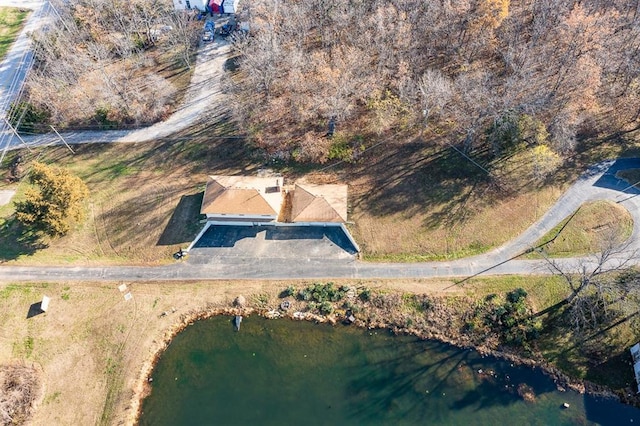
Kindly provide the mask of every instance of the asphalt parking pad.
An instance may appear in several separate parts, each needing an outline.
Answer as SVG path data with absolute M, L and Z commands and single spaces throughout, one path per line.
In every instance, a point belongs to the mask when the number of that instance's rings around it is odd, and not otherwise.
M 636 169 L 640 168 L 640 159 L 636 158 L 627 158 L 623 159 L 619 159 L 612 163 L 602 175 L 594 184 L 593 186 L 616 190 L 632 195 L 636 195 L 640 194 L 640 190 L 636 186 L 638 182 L 631 183 L 621 179 L 617 176 L 618 171 L 632 169 Z M 601 168 L 591 168 L 593 174 L 600 172 Z M 583 175 L 589 176 L 588 172 Z
M 259 227 L 251 226 L 211 226 L 202 236 L 194 246 L 194 248 L 216 248 L 235 247 L 238 242 L 244 239 L 256 239 L 257 233 L 261 230 Z
M 273 227 L 267 230 L 266 235 L 266 240 L 277 240 L 286 241 L 302 239 L 303 240 L 321 240 L 326 239 L 350 254 L 354 255 L 357 251 L 341 228 L 337 227 L 317 227 L 309 226 L 307 227 Z
M 287 259 L 315 259 L 352 260 L 357 252 L 356 249 L 340 227 L 290 226 L 275 226 L 271 225 L 251 226 L 222 226 L 214 225 L 207 230 L 190 251 L 189 259 L 190 263 L 215 263 L 217 258 L 231 258 L 246 259 L 257 258 L 264 259 L 268 258 Z

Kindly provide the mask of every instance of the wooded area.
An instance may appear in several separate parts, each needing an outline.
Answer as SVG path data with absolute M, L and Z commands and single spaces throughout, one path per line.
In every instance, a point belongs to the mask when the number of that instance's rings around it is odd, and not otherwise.
M 45 124 L 52 123 L 58 128 L 83 127 L 111 128 L 115 126 L 148 124 L 163 119 L 170 112 L 175 101 L 177 90 L 165 76 L 178 73 L 185 67 L 189 68 L 199 39 L 200 25 L 191 13 L 175 11 L 171 2 L 166 0 L 142 0 L 120 1 L 79 0 L 74 2 L 53 1 L 51 22 L 32 36 L 34 40 L 35 65 L 27 80 L 26 95 L 14 111 L 14 121 L 20 121 L 22 131 L 32 131 L 40 128 L 50 130 Z
M 252 34 L 235 40 L 239 68 L 230 85 L 235 97 L 235 120 L 273 158 L 320 162 L 335 158 L 351 159 L 382 135 L 410 134 L 453 144 L 465 152 L 476 152 L 489 162 L 510 153 L 516 147 L 529 149 L 542 175 L 574 148 L 580 132 L 619 130 L 637 121 L 640 111 L 638 88 L 640 69 L 640 5 L 622 0 L 527 0 L 520 2 L 501 0 L 424 1 L 412 0 L 264 0 L 252 3 Z M 334 139 L 326 137 L 332 117 L 337 124 Z

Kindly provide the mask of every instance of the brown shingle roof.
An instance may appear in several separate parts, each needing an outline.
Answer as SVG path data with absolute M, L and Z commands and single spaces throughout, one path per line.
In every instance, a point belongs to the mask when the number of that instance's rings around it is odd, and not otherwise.
M 345 222 L 347 219 L 347 185 L 330 185 L 296 184 L 293 195 L 292 200 L 291 222 Z
M 277 187 L 275 179 L 269 178 L 218 176 L 210 176 L 205 192 L 201 210 L 202 214 L 254 215 L 264 215 L 277 216 L 282 200 L 282 196 L 279 190 L 269 192 L 268 189 Z

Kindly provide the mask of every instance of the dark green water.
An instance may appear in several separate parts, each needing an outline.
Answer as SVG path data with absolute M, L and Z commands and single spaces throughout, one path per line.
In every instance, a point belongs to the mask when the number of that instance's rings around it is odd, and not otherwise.
M 369 331 L 343 326 L 334 327 L 286 320 L 267 320 L 255 316 L 243 319 L 241 332 L 234 332 L 230 317 L 219 317 L 196 323 L 178 335 L 161 358 L 154 372 L 152 393 L 143 403 L 142 425 L 386 425 L 442 424 L 451 425 L 515 425 L 640 424 L 640 410 L 614 402 L 556 390 L 553 381 L 536 370 L 516 367 L 489 357 L 481 357 L 475 352 L 406 336 L 393 336 L 385 331 Z M 515 391 L 521 382 L 531 386 L 536 394 L 536 402 L 525 402 Z M 571 405 L 567 410 L 560 407 L 565 401 Z

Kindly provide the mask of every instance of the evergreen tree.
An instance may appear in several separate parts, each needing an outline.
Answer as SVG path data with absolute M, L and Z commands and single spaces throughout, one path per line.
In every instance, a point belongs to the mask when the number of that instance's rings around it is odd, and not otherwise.
M 39 233 L 53 237 L 66 235 L 74 224 L 80 222 L 84 219 L 84 201 L 89 195 L 88 189 L 82 180 L 65 169 L 58 167 L 35 162 L 31 171 L 29 181 L 34 187 L 28 189 L 25 194 L 25 200 L 16 203 L 16 219 L 29 230 L 35 233 Z

